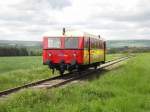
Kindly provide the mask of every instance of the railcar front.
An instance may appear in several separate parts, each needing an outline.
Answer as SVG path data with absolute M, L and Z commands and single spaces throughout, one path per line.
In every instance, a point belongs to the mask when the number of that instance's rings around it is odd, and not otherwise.
M 71 71 L 75 69 L 78 69 L 80 64 L 83 64 L 83 43 L 84 45 L 83 37 L 68 37 L 62 36 L 64 37 L 44 37 L 43 42 L 43 64 L 48 65 L 50 69 L 52 69 L 54 73 L 55 68 L 57 70 L 62 74 L 66 71 L 65 70 Z

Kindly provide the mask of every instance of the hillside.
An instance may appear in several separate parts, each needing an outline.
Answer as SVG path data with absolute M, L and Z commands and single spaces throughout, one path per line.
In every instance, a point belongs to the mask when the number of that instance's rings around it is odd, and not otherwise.
M 129 47 L 150 47 L 150 40 L 108 40 L 107 43 L 107 47 L 110 48 L 119 48 L 128 46 Z M 36 47 L 41 48 L 42 44 L 42 42 L 40 41 L 12 41 L 4 40 L 0 40 L 0 46 L 16 46 L 21 47 L 19 46 L 24 47 Z
M 150 47 L 150 40 L 108 40 L 107 43 L 107 47 L 110 48 L 115 48 L 128 47 Z
M 0 40 L 0 46 L 6 46 L 19 47 L 41 47 L 42 43 L 39 41 L 22 41 L 8 40 Z

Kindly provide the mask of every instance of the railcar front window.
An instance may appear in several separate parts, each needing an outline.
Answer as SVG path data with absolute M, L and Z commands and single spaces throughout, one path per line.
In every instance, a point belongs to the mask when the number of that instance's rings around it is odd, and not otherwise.
M 69 37 L 66 37 L 65 40 L 65 48 L 78 48 L 78 38 L 74 37 L 73 38 Z
M 61 47 L 61 43 L 60 38 L 48 38 L 48 48 L 60 48 Z

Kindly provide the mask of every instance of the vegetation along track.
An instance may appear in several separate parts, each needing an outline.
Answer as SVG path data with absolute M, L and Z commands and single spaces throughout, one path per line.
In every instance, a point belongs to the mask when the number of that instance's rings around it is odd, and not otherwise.
M 88 69 L 85 71 L 83 71 L 79 74 L 81 75 L 77 75 L 78 73 L 77 72 L 71 73 L 67 73 L 62 76 L 58 76 L 50 78 L 37 81 L 32 83 L 26 84 L 22 86 L 17 87 L 5 90 L 0 92 L 0 97 L 8 95 L 24 88 L 31 88 L 29 87 L 38 88 L 49 88 L 58 87 L 72 81 L 82 78 L 89 75 L 94 72 L 96 71 L 104 68 L 115 64 L 125 60 L 133 56 L 131 56 L 130 54 L 130 56 L 122 57 L 114 60 L 108 61 L 104 64 L 103 64 L 96 69 L 97 70 L 93 69 Z

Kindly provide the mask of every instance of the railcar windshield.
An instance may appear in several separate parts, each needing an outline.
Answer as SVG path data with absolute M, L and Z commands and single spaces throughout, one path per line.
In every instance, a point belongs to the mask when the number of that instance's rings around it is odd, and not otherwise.
M 65 48 L 71 49 L 74 48 L 72 49 L 77 49 L 78 47 L 78 38 L 76 37 L 65 37 Z
M 48 38 L 48 48 L 61 48 L 61 40 L 58 36 L 57 38 Z

